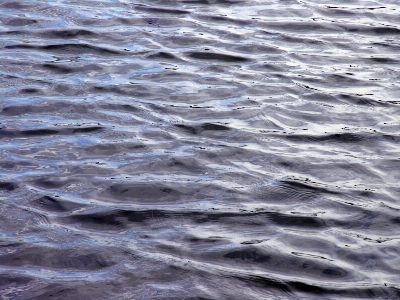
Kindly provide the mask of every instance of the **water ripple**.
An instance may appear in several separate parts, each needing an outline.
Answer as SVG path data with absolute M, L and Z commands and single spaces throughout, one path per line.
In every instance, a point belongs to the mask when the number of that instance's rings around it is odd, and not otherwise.
M 400 299 L 398 233 L 399 225 L 399 113 L 399 7 L 394 1 L 343 1 L 311 0 L 303 1 L 181 0 L 131 1 L 119 0 L 86 1 L 19 1 L 5 0 L 0 3 L 0 55 L 2 60 L 0 114 L 0 288 L 5 299 L 218 299 Z

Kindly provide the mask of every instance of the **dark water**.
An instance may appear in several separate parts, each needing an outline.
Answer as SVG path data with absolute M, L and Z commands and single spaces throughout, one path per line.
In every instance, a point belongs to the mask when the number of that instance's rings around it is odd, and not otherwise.
M 0 297 L 7 299 L 400 299 L 400 105 L 400 6 L 397 1 L 260 0 L 78 1 L 2 1 L 0 5 L 0 169 Z

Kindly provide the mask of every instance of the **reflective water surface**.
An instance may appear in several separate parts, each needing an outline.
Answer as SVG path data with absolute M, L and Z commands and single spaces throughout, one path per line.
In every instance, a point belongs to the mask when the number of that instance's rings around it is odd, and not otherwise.
M 0 293 L 3 299 L 229 299 L 400 299 L 400 144 L 400 5 L 395 0 L 264 0 L 101 0 L 15 1 L 1 0 L 0 6 Z

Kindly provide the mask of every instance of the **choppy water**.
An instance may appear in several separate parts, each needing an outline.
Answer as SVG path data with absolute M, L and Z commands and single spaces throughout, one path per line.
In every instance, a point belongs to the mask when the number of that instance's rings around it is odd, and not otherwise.
M 5 299 L 164 299 L 400 299 L 400 118 L 400 41 L 400 6 L 397 1 L 265 0 L 73 1 L 2 1 L 0 5 L 0 94 L 0 295 Z

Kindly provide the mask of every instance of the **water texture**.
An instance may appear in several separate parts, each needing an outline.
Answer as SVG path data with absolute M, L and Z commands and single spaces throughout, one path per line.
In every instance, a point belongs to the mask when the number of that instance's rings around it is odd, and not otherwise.
M 398 0 L 264 0 L 128 0 L 102 0 L 15 1 L 1 0 L 0 10 L 0 297 L 6 299 L 400 299 L 400 98 L 400 6 Z

